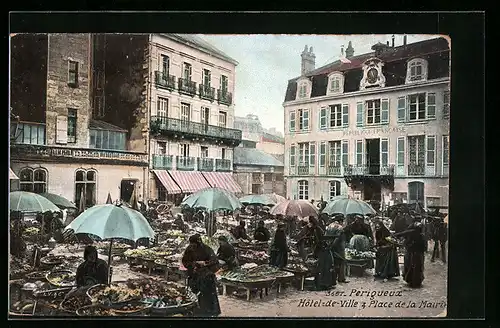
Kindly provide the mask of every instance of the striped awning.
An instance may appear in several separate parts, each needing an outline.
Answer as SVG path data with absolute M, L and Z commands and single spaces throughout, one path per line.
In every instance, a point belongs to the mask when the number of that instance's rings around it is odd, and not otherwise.
M 12 171 L 13 170 L 9 168 L 10 172 L 9 170 L 9 180 L 19 180 L 19 177 Z
M 212 187 L 215 187 L 227 190 L 234 193 L 242 193 L 242 189 L 234 179 L 231 172 L 203 172 L 203 174 Z
M 167 191 L 168 194 L 178 194 L 182 193 L 181 189 L 179 187 L 166 170 L 152 170 L 152 171 L 156 176 L 163 186 Z
M 173 179 L 181 189 L 183 193 L 193 193 L 205 188 L 210 188 L 211 186 L 200 172 L 196 171 L 180 171 L 174 170 L 176 171 L 168 171 Z

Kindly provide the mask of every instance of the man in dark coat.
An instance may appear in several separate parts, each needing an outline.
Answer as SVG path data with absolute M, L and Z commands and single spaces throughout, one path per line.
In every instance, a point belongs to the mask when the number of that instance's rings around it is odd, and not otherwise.
M 436 257 L 441 259 L 443 263 L 446 263 L 446 247 L 445 247 L 447 240 L 447 225 L 442 218 L 434 218 L 431 224 L 432 226 L 432 238 L 434 242 L 434 246 L 432 255 L 431 262 L 434 262 Z
M 217 255 L 218 259 L 224 262 L 223 265 L 227 267 L 227 269 L 231 270 L 237 267 L 238 263 L 237 259 L 236 252 L 233 246 L 230 244 L 225 236 L 219 236 L 218 239 L 219 243 L 219 247 L 217 253 Z
M 108 264 L 103 260 L 98 258 L 97 249 L 93 246 L 90 245 L 85 247 L 84 254 L 84 262 L 78 266 L 76 273 L 76 283 L 77 287 L 91 286 L 98 284 L 107 284 L 109 279 L 108 272 Z
M 254 233 L 254 239 L 257 241 L 261 242 L 265 242 L 269 241 L 270 237 L 270 233 L 268 229 L 265 226 L 265 222 L 261 220 L 258 223 L 258 225 Z
M 237 241 L 239 239 L 250 240 L 250 238 L 247 234 L 245 226 L 245 221 L 243 220 L 241 220 L 239 226 L 235 227 L 233 231 L 233 235 Z

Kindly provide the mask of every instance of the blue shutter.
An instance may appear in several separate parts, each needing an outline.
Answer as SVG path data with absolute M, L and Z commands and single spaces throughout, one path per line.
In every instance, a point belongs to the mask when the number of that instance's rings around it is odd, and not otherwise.
M 427 93 L 427 119 L 435 119 L 436 117 L 436 94 L 434 93 Z
M 389 99 L 382 99 L 381 102 L 381 123 L 384 124 L 388 124 L 389 122 Z
M 324 167 L 326 162 L 326 142 L 322 142 L 320 143 L 319 156 L 319 163 L 320 167 Z
M 364 124 L 364 109 L 363 102 L 358 102 L 357 105 L 357 113 L 356 126 L 358 127 L 362 127 Z
M 341 150 L 342 154 L 341 160 L 342 162 L 342 166 L 344 167 L 348 166 L 348 140 L 343 140 L 342 142 L 342 146 Z
M 316 153 L 315 149 L 316 147 L 316 143 L 314 142 L 310 142 L 309 145 L 309 165 L 311 166 L 315 166 L 316 160 Z
M 345 129 L 346 128 L 349 126 L 349 105 L 347 104 L 343 104 L 342 107 L 342 125 Z
M 402 97 L 398 97 L 398 122 L 405 122 L 406 120 L 406 97 L 404 96 Z
M 325 130 L 327 126 L 327 109 L 325 108 L 321 108 L 319 114 L 319 122 L 320 130 Z

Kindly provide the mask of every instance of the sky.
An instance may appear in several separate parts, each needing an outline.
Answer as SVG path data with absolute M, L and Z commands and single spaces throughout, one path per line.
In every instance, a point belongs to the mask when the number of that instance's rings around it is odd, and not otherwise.
M 301 62 L 300 55 L 306 45 L 313 48 L 313 52 L 316 56 L 316 69 L 339 59 L 342 45 L 346 48 L 350 40 L 356 55 L 372 52 L 371 46 L 379 42 L 385 43 L 388 41 L 392 43 L 392 34 L 387 35 L 198 35 L 237 61 L 234 102 L 236 116 L 245 116 L 250 113 L 257 115 L 265 129 L 274 127 L 279 131 L 284 132 L 283 105 L 288 80 L 300 76 Z M 411 43 L 438 37 L 437 35 L 407 35 L 407 43 Z M 395 46 L 402 45 L 403 41 L 403 35 L 395 35 Z

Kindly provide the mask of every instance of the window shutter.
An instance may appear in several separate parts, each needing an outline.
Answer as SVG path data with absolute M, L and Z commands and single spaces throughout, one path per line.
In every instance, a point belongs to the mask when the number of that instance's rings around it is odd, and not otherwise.
M 443 118 L 447 118 L 449 117 L 450 105 L 450 92 L 449 90 L 445 90 L 443 94 Z
M 67 131 L 68 127 L 67 116 L 64 116 L 60 115 L 62 116 L 57 116 L 56 127 L 56 143 L 62 144 L 66 144 L 67 142 Z
M 292 195 L 291 199 L 295 200 L 298 199 L 298 183 L 294 183 L 294 181 L 291 182 L 292 186 Z
M 405 122 L 406 120 L 406 97 L 404 96 L 402 97 L 398 97 L 398 122 Z
M 436 117 L 436 94 L 434 93 L 427 93 L 427 119 L 435 119 Z
M 405 138 L 403 137 L 398 137 L 397 142 L 397 166 L 404 166 L 405 164 Z
M 356 165 L 360 166 L 363 165 L 363 140 L 356 140 L 356 157 L 355 161 Z
M 388 124 L 389 122 L 389 99 L 382 99 L 381 102 L 381 123 L 384 124 Z
M 324 141 L 320 143 L 319 156 L 319 161 L 320 167 L 324 167 L 326 163 L 326 141 L 325 143 Z
M 349 125 L 349 119 L 348 121 L 349 115 L 349 105 L 347 104 L 343 104 L 342 107 L 342 126 L 344 127 L 348 127 Z
M 292 145 L 290 148 L 290 166 L 295 166 L 296 149 L 296 146 Z
M 427 144 L 426 142 L 427 148 L 426 165 L 431 167 L 435 166 L 435 161 L 436 141 L 436 137 L 434 136 L 427 136 Z
M 361 127 L 365 124 L 363 124 L 364 120 L 364 109 L 363 102 L 358 102 L 357 105 L 357 114 L 356 125 L 357 127 Z
M 303 111 L 303 130 L 304 130 L 308 131 L 310 128 L 309 123 L 310 125 L 309 115 L 309 111 L 310 110 L 306 109 L 304 110 Z
M 290 132 L 295 132 L 296 128 L 296 116 L 295 111 L 291 111 L 289 114 L 289 126 Z
M 389 152 L 389 143 L 388 139 L 385 138 L 380 140 L 380 146 L 381 164 L 383 166 L 388 166 L 389 158 L 388 160 Z
M 348 187 L 346 183 L 344 182 L 342 182 L 340 183 L 341 187 L 341 195 L 343 195 L 347 196 L 348 194 Z
M 342 150 L 341 148 L 342 155 L 341 159 L 342 163 L 341 165 L 344 167 L 345 167 L 349 165 L 348 156 L 348 140 L 343 140 L 342 143 Z
M 320 130 L 322 130 L 326 129 L 327 125 L 327 108 L 324 108 L 324 107 L 320 109 L 320 120 L 319 118 L 320 126 Z
M 311 166 L 315 166 L 315 161 L 316 157 L 315 152 L 316 148 L 315 146 L 315 142 L 311 142 L 309 145 L 309 165 Z

